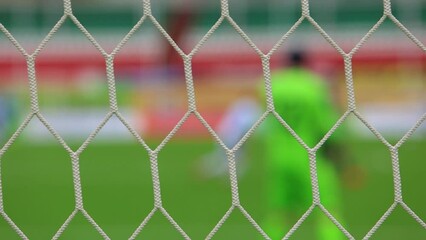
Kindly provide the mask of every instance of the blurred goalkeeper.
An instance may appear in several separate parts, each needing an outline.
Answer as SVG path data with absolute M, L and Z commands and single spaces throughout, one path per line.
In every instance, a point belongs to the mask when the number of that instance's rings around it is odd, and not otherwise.
M 265 229 L 272 239 L 279 239 L 283 237 L 284 230 L 292 227 L 310 205 L 312 201 L 312 191 L 309 168 L 309 161 L 307 152 L 295 139 L 277 120 L 270 118 L 265 124 L 267 134 L 265 138 L 265 156 L 267 176 L 266 183 L 268 215 L 265 219 Z M 280 115 L 303 140 L 308 146 L 312 147 L 316 145 L 330 129 L 338 117 L 337 112 L 332 103 L 326 82 L 305 67 L 305 55 L 301 52 L 294 52 L 289 55 L 289 67 L 272 73 L 272 88 L 274 99 L 275 109 Z M 337 154 L 340 150 L 335 134 L 317 151 L 317 168 L 321 194 L 321 202 L 339 221 L 340 190 L 337 169 L 340 162 L 331 160 L 339 157 L 330 158 L 329 153 Z M 315 215 L 315 210 L 311 217 L 315 218 L 315 230 L 318 240 L 331 240 L 342 239 L 342 235 L 335 225 L 326 217 Z

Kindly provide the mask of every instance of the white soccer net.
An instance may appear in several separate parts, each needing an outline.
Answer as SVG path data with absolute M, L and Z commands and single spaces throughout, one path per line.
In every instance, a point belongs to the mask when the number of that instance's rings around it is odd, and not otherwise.
M 190 116 L 194 115 L 204 126 L 227 154 L 232 198 L 229 209 L 205 238 L 210 240 L 234 211 L 240 211 L 266 240 L 270 238 L 240 202 L 236 169 L 235 153 L 269 115 L 275 117 L 305 149 L 309 155 L 313 202 L 303 215 L 285 235 L 282 239 L 288 239 L 300 227 L 315 208 L 319 208 L 340 230 L 349 239 L 354 239 L 350 232 L 322 205 L 318 181 L 316 165 L 316 153 L 340 125 L 351 115 L 359 119 L 390 151 L 392 164 L 394 184 L 394 201 L 384 214 L 366 234 L 363 239 L 369 239 L 399 205 L 415 219 L 426 230 L 426 224 L 403 200 L 398 154 L 399 149 L 426 119 L 426 112 L 422 115 L 410 130 L 394 145 L 390 144 L 357 110 L 356 97 L 353 86 L 352 67 L 352 58 L 369 38 L 382 24 L 387 19 L 394 23 L 408 38 L 418 46 L 419 51 L 426 52 L 426 46 L 414 36 L 392 13 L 391 0 L 383 0 L 384 11 L 382 16 L 378 21 L 349 52 L 345 52 L 310 15 L 309 8 L 309 0 L 301 0 L 302 13 L 299 19 L 293 25 L 268 52 L 262 52 L 233 19 L 229 12 L 228 0 L 221 0 L 221 16 L 194 48 L 188 53 L 181 49 L 159 23 L 151 11 L 150 0 L 143 0 L 143 16 L 125 37 L 118 44 L 111 52 L 107 52 L 73 14 L 71 0 L 64 0 L 64 14 L 39 45 L 32 53 L 27 52 L 8 30 L 0 23 L 0 29 L 25 58 L 27 63 L 31 110 L 27 117 L 14 134 L 0 150 L 0 159 L 26 127 L 33 118 L 38 118 L 47 129 L 66 150 L 72 159 L 72 165 L 75 200 L 75 208 L 71 214 L 57 231 L 52 239 L 58 239 L 79 211 L 105 239 L 111 239 L 99 224 L 91 217 L 90 212 L 85 210 L 80 176 L 79 157 L 114 114 L 127 128 L 130 132 L 149 153 L 154 193 L 154 205 L 152 210 L 134 231 L 128 239 L 135 239 L 157 211 L 161 212 L 170 222 L 170 223 L 186 240 L 191 238 L 185 231 L 173 218 L 163 206 L 157 159 L 159 153 Z M 289 36 L 300 26 L 302 22 L 309 22 L 340 55 L 344 59 L 347 96 L 347 110 L 315 147 L 309 147 L 275 110 L 272 91 L 271 80 L 270 60 L 279 47 L 286 43 Z M 40 52 L 51 38 L 62 26 L 66 19 L 70 19 L 90 41 L 105 59 L 110 111 L 78 150 L 73 151 L 59 134 L 40 112 L 39 107 L 35 62 Z M 151 21 L 183 59 L 187 91 L 188 109 L 186 113 L 162 142 L 155 149 L 150 148 L 122 115 L 117 104 L 114 70 L 114 59 L 116 55 L 134 34 L 146 21 Z M 201 47 L 218 28 L 227 21 L 235 30 L 251 47 L 261 59 L 264 77 L 266 102 L 267 109 L 246 134 L 231 148 L 225 145 L 209 124 L 197 110 L 197 105 L 193 82 L 191 64 L 193 58 Z M 4 210 L 2 186 L 0 181 L 0 214 L 18 234 L 23 239 L 28 239 L 25 233 Z

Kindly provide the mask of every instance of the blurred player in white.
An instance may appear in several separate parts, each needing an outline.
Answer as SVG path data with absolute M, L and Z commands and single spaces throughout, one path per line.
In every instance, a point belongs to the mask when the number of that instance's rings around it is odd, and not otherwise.
M 262 112 L 262 109 L 254 98 L 247 97 L 243 97 L 234 102 L 227 110 L 224 114 L 217 128 L 217 133 L 227 147 L 232 148 L 247 132 L 253 125 L 260 116 Z M 204 156 L 202 160 L 201 170 L 204 177 L 216 177 L 225 175 L 228 171 L 228 167 L 225 154 L 223 148 L 216 148 L 214 151 Z M 237 152 L 237 158 L 238 170 L 241 174 L 245 169 L 244 162 L 240 160 L 244 158 L 244 149 Z

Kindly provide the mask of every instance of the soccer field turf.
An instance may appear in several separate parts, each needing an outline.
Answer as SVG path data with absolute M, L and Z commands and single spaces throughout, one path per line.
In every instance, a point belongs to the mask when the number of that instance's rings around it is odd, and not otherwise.
M 2 158 L 2 174 L 5 210 L 30 239 L 50 239 L 73 210 L 74 199 L 72 180 L 71 163 L 68 155 L 59 145 L 30 145 L 23 142 L 16 142 Z M 143 148 L 138 145 L 129 143 L 116 144 L 95 142 L 86 149 L 81 156 L 81 171 L 85 208 L 112 239 L 127 239 L 153 208 L 152 184 L 148 157 Z M 214 148 L 210 142 L 193 140 L 187 141 L 172 140 L 159 154 L 159 167 L 164 206 L 192 239 L 203 239 L 231 205 L 229 178 L 225 176 L 211 179 L 205 178 L 196 170 L 201 157 Z M 373 140 L 355 140 L 351 142 L 350 154 L 364 169 L 365 177 L 352 184 L 352 188 L 345 187 L 343 193 L 343 223 L 356 239 L 362 238 L 392 203 L 393 188 L 390 155 L 385 147 Z M 423 179 L 426 172 L 426 141 L 411 140 L 400 150 L 400 161 L 403 184 L 404 200 L 422 219 L 426 219 L 426 193 Z M 249 143 L 246 173 L 240 177 L 240 191 L 242 204 L 261 226 L 265 210 L 265 198 L 262 194 L 262 185 L 265 179 L 262 161 L 262 153 L 256 149 L 254 142 Z M 377 232 L 372 239 L 426 239 L 426 231 L 399 207 L 395 211 Z M 244 217 L 236 210 L 217 233 L 215 239 L 260 239 L 259 235 Z M 157 213 L 141 232 L 138 239 L 181 239 L 180 235 L 162 215 Z M 81 215 L 77 215 L 63 235 L 61 239 L 103 239 Z M 313 232 L 314 218 L 308 218 L 307 222 L 295 234 L 293 239 L 311 239 Z M 0 239 L 19 239 L 2 218 L 0 218 Z

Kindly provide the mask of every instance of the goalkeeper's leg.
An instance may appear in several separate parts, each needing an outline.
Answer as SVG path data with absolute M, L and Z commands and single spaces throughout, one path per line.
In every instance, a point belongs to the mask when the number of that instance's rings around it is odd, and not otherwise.
M 321 198 L 321 202 L 324 207 L 341 223 L 343 222 L 341 211 L 341 199 L 340 186 L 338 176 L 335 168 L 329 162 L 323 161 L 318 161 L 318 175 L 320 187 Z M 342 233 L 332 221 L 322 213 L 317 215 L 317 234 L 319 240 L 340 240 L 346 239 Z

